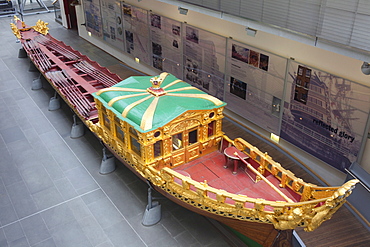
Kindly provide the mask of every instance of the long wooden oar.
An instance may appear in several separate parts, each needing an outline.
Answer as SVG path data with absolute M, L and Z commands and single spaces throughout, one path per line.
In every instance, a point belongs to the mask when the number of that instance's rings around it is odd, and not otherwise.
M 251 165 L 245 160 L 236 152 L 233 154 L 240 159 L 243 163 L 247 165 L 247 167 L 253 171 L 255 173 L 264 181 L 274 190 L 287 201 L 291 203 L 294 203 L 294 201 L 292 200 L 283 193 L 274 185 L 266 178 Z

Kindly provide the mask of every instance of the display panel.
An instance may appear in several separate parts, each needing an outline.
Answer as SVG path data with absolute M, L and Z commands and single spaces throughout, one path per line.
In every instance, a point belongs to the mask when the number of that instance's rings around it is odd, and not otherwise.
M 98 0 L 83 0 L 85 15 L 86 26 L 86 30 L 90 32 L 95 36 L 100 37 L 102 37 L 102 23 L 101 14 L 100 1 Z
M 343 171 L 353 162 L 357 160 L 358 153 L 360 149 L 369 113 L 370 103 L 370 89 L 364 86 L 337 76 L 311 68 L 307 66 L 292 61 L 289 66 L 289 74 L 287 90 L 286 107 L 283 116 L 282 122 L 281 137 L 318 158 L 338 169 Z
M 223 100 L 224 88 L 225 68 L 226 38 L 204 30 L 195 27 L 184 23 L 183 34 L 183 39 L 184 47 L 183 51 L 184 75 L 184 81 L 185 81 L 218 98 Z
M 148 11 L 134 6 L 123 3 L 122 4 L 123 22 L 125 51 L 146 64 L 150 64 L 150 60 L 149 56 L 150 52 L 149 47 L 149 36 L 148 15 Z
M 228 47 L 227 65 L 226 67 L 227 73 L 225 93 L 225 100 L 228 104 L 228 108 L 236 113 L 270 132 L 279 134 L 280 112 L 282 108 L 281 101 L 283 98 L 285 74 L 287 60 L 283 58 L 266 52 L 236 41 L 229 38 L 227 47 Z
M 102 25 L 103 35 L 103 39 L 108 43 L 122 50 L 124 49 L 123 42 L 124 35 L 123 32 L 123 24 L 121 12 L 121 2 L 114 0 L 105 0 L 101 2 Z
M 150 26 L 151 42 L 152 66 L 157 69 L 161 71 L 165 71 L 174 75 L 179 78 L 182 78 L 182 47 L 181 30 L 182 26 L 181 22 L 177 21 L 171 19 L 154 13 L 150 13 Z
M 126 52 L 159 70 L 171 73 L 198 88 L 227 102 L 227 108 L 265 130 L 278 135 L 309 153 L 342 171 L 357 159 L 364 137 L 370 106 L 370 88 L 348 80 L 320 71 L 268 52 L 187 24 L 179 22 L 146 10 L 114 0 L 101 1 L 97 0 L 83 0 L 87 31 L 98 37 L 103 37 L 106 42 Z

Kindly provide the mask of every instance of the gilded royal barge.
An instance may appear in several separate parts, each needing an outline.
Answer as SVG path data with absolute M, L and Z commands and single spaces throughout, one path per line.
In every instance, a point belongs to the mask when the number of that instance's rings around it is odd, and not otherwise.
M 29 58 L 71 108 L 90 129 L 118 159 L 142 179 L 149 182 L 157 191 L 178 204 L 199 214 L 218 220 L 254 240 L 264 246 L 291 245 L 290 238 L 292 230 L 301 226 L 307 231 L 313 231 L 332 216 L 346 201 L 357 180 L 351 180 L 339 187 L 322 187 L 305 182 L 276 162 L 267 154 L 240 138 L 231 141 L 222 131 L 223 112 L 226 103 L 197 89 L 168 73 L 162 73 L 156 76 L 133 76 L 124 80 L 48 34 L 47 23 L 40 21 L 32 27 L 15 18 L 15 23 L 11 24 L 13 32 L 20 41 Z

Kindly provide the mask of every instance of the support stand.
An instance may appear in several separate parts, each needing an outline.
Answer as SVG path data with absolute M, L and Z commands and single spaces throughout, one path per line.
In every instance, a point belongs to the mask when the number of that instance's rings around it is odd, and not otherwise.
M 43 13 L 47 13 L 53 11 L 49 9 L 46 5 L 43 0 L 36 0 L 38 7 L 34 8 L 30 5 L 32 4 L 26 4 L 26 0 L 17 0 L 18 8 L 18 12 L 21 16 L 23 21 L 23 16 L 28 15 L 38 14 Z M 31 6 L 30 8 L 26 8 L 26 6 Z M 32 1 L 29 2 L 32 3 Z
M 158 198 L 152 197 L 152 188 L 151 184 L 147 181 L 148 185 L 149 185 L 148 192 L 148 205 L 147 205 L 143 216 L 142 223 L 145 226 L 151 226 L 157 224 L 161 219 L 161 206 L 158 201 L 153 201 L 153 199 L 160 199 Z
M 30 61 L 29 70 L 29 72 L 34 72 L 38 71 L 37 67 L 35 65 L 32 61 Z
M 70 137 L 73 139 L 79 138 L 83 136 L 84 134 L 84 127 L 83 123 L 81 123 L 77 122 L 75 113 L 73 116 L 73 122 L 74 120 L 72 127 Z
M 27 54 L 24 48 L 23 47 L 19 49 L 18 58 L 27 58 Z
M 105 146 L 103 146 L 103 158 L 101 164 L 99 173 L 103 175 L 109 174 L 110 173 L 114 171 L 115 171 L 116 167 L 115 162 L 115 157 L 108 151 L 107 150 Z
M 43 87 L 42 84 L 41 77 L 41 73 L 40 73 L 38 78 L 33 79 L 31 89 L 34 90 L 38 90 L 42 88 Z
M 55 93 L 53 97 L 52 96 L 49 102 L 49 105 L 48 110 L 50 111 L 54 111 L 60 109 L 60 100 L 56 92 Z

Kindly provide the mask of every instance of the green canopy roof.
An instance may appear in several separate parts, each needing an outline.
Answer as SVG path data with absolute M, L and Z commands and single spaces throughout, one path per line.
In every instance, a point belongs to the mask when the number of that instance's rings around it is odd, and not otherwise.
M 159 76 L 154 77 L 150 76 L 132 76 L 118 83 L 113 87 L 102 89 L 92 95 L 105 105 L 104 106 L 112 111 L 120 118 L 128 122 L 141 132 L 146 132 L 163 126 L 187 111 L 192 110 L 206 110 L 223 107 L 226 103 L 182 81 L 170 74 L 163 73 Z

